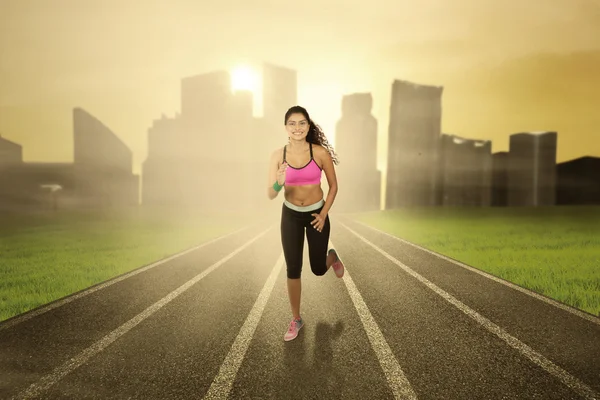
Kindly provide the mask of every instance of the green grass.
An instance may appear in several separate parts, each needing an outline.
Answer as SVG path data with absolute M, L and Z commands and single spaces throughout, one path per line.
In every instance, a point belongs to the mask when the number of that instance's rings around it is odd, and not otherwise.
M 19 314 L 171 255 L 247 225 L 250 221 L 245 217 L 233 215 L 206 215 L 193 211 L 180 210 L 164 213 L 157 210 L 139 208 L 125 212 L 108 211 L 102 212 L 40 212 L 36 214 L 0 214 L 0 301 L 0 321 Z
M 531 290 L 595 315 L 600 315 L 600 207 L 582 207 L 514 208 L 425 208 L 389 210 L 378 212 L 352 214 L 354 218 L 391 234 L 450 257 Z

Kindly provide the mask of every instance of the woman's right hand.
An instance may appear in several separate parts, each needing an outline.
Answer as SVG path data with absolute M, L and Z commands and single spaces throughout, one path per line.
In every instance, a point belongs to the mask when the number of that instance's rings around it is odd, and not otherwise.
M 277 181 L 280 186 L 283 186 L 285 182 L 286 174 L 286 170 L 288 166 L 286 162 L 285 162 L 281 164 L 277 172 Z

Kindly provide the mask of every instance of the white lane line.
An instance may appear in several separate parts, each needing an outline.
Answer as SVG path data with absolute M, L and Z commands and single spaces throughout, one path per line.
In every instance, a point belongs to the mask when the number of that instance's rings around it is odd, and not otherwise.
M 16 317 L 0 323 L 0 331 L 14 326 L 20 323 L 59 307 L 97 291 L 107 287 L 162 264 L 211 244 L 220 240 L 236 234 L 249 228 L 247 226 L 237 230 L 215 238 L 194 247 L 168 257 L 146 266 L 114 278 L 103 283 L 89 288 L 75 294 L 69 296 Z
M 360 317 L 363 326 L 373 349 L 378 359 L 395 399 L 407 399 L 416 400 L 417 397 L 387 342 L 353 281 L 346 267 L 342 278 L 345 284 L 356 309 Z M 331 247 L 336 248 L 331 241 L 330 241 Z M 342 257 L 338 255 L 343 262 Z
M 575 315 L 599 325 L 600 325 L 600 319 L 592 314 L 587 313 L 559 302 L 517 285 L 475 268 L 448 257 L 425 248 L 371 226 L 357 220 L 351 220 L 354 222 L 382 234 L 414 247 L 459 266 L 469 270 L 485 277 L 499 283 L 530 296 Z
M 42 392 L 46 390 L 94 356 L 99 353 L 113 342 L 177 297 L 237 254 L 242 251 L 268 232 L 271 228 L 264 231 L 238 248 L 234 251 L 209 267 L 205 270 L 140 313 L 96 342 L 86 349 L 57 368 L 51 373 L 41 378 L 39 382 L 30 385 L 28 389 L 18 395 L 17 399 L 27 399 L 40 396 Z
M 280 272 L 284 263 L 283 252 L 277 261 L 244 323 L 231 348 L 206 394 L 203 399 L 227 399 L 231 390 L 238 371 L 244 358 L 256 328 L 262 316 L 265 307 Z
M 437 286 L 393 257 L 389 254 L 353 230 L 342 223 L 339 223 L 356 236 L 376 250 L 426 286 L 480 324 L 486 329 L 497 336 L 534 363 L 538 365 L 553 376 L 561 381 L 568 387 L 586 399 L 593 400 L 600 399 L 600 395 L 584 383 L 543 356 L 527 345 L 511 335 L 494 323 L 467 306 L 454 297 Z

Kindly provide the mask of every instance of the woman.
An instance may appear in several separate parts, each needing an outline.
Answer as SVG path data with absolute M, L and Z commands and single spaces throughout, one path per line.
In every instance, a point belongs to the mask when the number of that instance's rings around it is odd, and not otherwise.
M 319 126 L 311 120 L 307 111 L 299 106 L 294 106 L 286 112 L 284 121 L 289 139 L 288 144 L 272 153 L 270 164 L 268 186 L 268 195 L 271 200 L 275 198 L 284 187 L 284 203 L 282 207 L 281 226 L 281 238 L 287 271 L 287 287 L 293 318 L 284 337 L 285 341 L 294 340 L 304 323 L 300 315 L 301 285 L 301 273 L 303 258 L 304 236 L 306 232 L 311 270 L 316 276 L 324 275 L 332 266 L 338 279 L 343 276 L 344 268 L 334 249 L 327 250 L 330 233 L 330 223 L 328 215 L 337 193 L 338 188 L 334 166 L 338 163 L 336 155 Z M 329 187 L 327 198 L 323 200 L 324 194 L 320 184 L 323 170 L 327 179 Z

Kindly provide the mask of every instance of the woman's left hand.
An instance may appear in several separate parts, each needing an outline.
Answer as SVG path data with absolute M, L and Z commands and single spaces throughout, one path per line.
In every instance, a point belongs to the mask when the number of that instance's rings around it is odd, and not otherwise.
M 323 228 L 325 223 L 326 215 L 324 217 L 323 215 L 316 213 L 310 214 L 316 218 L 311 222 L 311 224 L 317 231 L 321 232 Z

